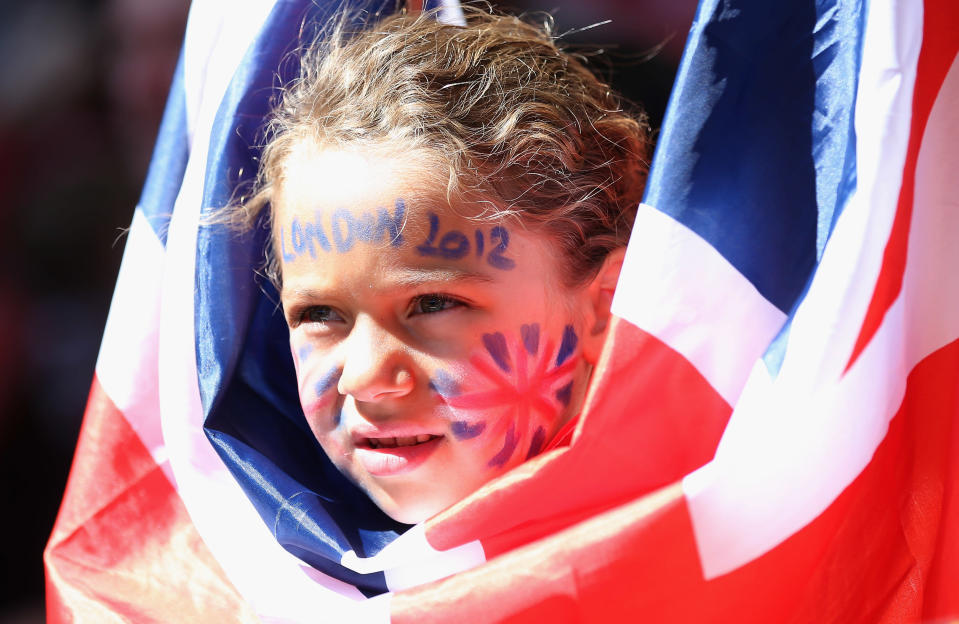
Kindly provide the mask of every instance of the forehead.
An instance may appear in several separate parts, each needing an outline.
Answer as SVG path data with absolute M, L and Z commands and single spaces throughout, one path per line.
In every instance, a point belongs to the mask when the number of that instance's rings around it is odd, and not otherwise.
M 384 199 L 429 195 L 429 189 L 436 186 L 428 170 L 426 159 L 412 154 L 399 155 L 393 150 L 354 149 L 338 147 L 323 148 L 311 141 L 301 141 L 295 145 L 285 160 L 275 210 L 288 211 L 303 208 L 305 203 L 314 208 L 322 208 L 334 205 L 340 208 L 348 208 L 361 203 L 383 203 Z
M 283 291 L 349 289 L 352 296 L 360 296 L 357 289 L 371 293 L 420 282 L 448 282 L 459 279 L 511 285 L 520 293 L 525 286 L 558 286 L 562 282 L 559 271 L 562 263 L 556 245 L 542 236 L 529 232 L 513 220 L 482 224 L 468 217 L 470 208 L 449 206 L 444 190 L 421 158 L 371 150 L 321 149 L 306 144 L 290 156 L 283 181 L 273 202 L 274 251 L 282 270 Z
M 392 267 L 416 265 L 419 269 L 445 267 L 460 270 L 493 269 L 502 254 L 493 256 L 493 264 L 474 262 L 492 248 L 491 232 L 497 228 L 497 237 L 510 236 L 506 228 L 495 224 L 480 226 L 451 209 L 424 159 L 410 154 L 398 155 L 391 151 L 334 148 L 322 149 L 311 143 L 302 143 L 292 150 L 285 167 L 282 181 L 274 201 L 274 248 L 283 270 L 284 287 L 303 280 L 341 283 Z M 510 263 L 502 260 L 500 268 Z
M 421 159 L 411 158 L 401 159 L 389 151 L 381 150 L 332 147 L 324 148 L 311 141 L 302 141 L 294 145 L 285 161 L 272 203 L 275 250 L 284 269 L 307 252 L 314 259 L 318 250 L 344 253 L 356 251 L 358 237 L 364 242 L 387 246 L 410 227 L 416 228 L 416 214 L 435 202 L 423 200 L 439 195 L 428 191 L 430 177 Z

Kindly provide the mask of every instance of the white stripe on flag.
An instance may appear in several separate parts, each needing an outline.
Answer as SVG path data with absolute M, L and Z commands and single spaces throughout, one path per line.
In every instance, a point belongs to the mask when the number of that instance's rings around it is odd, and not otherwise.
M 959 160 L 954 102 L 959 88 L 955 65 L 939 98 L 921 147 L 908 256 L 902 292 L 853 368 L 843 373 L 870 301 L 897 206 L 911 119 L 911 104 L 922 22 L 920 3 L 892 5 L 888 0 L 871 3 L 856 109 L 858 188 L 840 218 L 807 296 L 796 313 L 783 365 L 775 381 L 753 375 L 731 418 L 713 461 L 683 481 L 705 577 L 718 577 L 762 555 L 817 517 L 860 474 L 885 436 L 904 394 L 906 375 L 923 357 L 959 337 L 959 276 L 951 268 L 959 265 L 959 251 L 942 233 L 959 231 L 959 213 L 946 207 L 953 193 L 948 165 Z
M 746 373 L 756 358 L 761 356 L 786 319 L 786 315 L 766 300 L 747 279 L 714 248 L 687 227 L 653 207 L 643 204 L 639 209 L 612 306 L 613 313 L 655 336 L 688 359 L 730 405 L 735 404 L 746 381 Z
M 225 3 L 220 0 L 193 0 L 190 9 L 183 47 L 184 65 L 184 87 L 187 116 L 187 135 L 191 145 L 201 111 L 212 102 L 219 102 L 222 96 L 223 79 L 231 78 L 241 57 L 275 4 L 275 0 L 250 0 L 234 7 L 234 3 Z M 204 143 L 208 135 L 201 134 Z
M 174 482 L 158 417 L 159 397 L 157 378 L 158 336 L 158 321 L 160 306 L 160 293 L 158 286 L 163 276 L 164 248 L 141 210 L 137 208 L 130 228 L 96 366 L 96 373 L 101 386 L 170 480 Z

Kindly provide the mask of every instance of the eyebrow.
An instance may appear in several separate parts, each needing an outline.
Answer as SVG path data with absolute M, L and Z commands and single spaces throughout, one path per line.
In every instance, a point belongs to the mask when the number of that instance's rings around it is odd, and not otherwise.
M 391 286 L 398 288 L 419 286 L 424 284 L 462 281 L 481 284 L 495 282 L 494 278 L 486 274 L 467 270 L 448 268 L 424 269 L 412 268 L 398 271 L 398 275 L 391 281 Z
M 463 282 L 475 284 L 488 284 L 496 281 L 493 277 L 484 273 L 466 270 L 447 268 L 439 268 L 435 269 L 405 269 L 398 271 L 386 286 L 385 291 L 398 290 L 417 287 L 427 284 L 438 284 L 456 282 Z M 284 289 L 281 297 L 296 300 L 311 300 L 321 297 L 321 292 L 311 288 Z

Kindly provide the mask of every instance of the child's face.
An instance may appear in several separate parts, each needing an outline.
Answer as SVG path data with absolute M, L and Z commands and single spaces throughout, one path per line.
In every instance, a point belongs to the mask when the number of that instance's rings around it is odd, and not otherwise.
M 285 180 L 274 203 L 274 236 L 283 276 L 282 301 L 290 331 L 301 402 L 311 429 L 334 464 L 361 486 L 384 511 L 401 522 L 419 522 L 460 500 L 485 483 L 536 454 L 578 409 L 590 370 L 581 353 L 583 291 L 562 287 L 562 265 L 548 240 L 514 225 L 481 225 L 452 213 L 443 193 L 421 194 L 424 169 L 408 158 L 302 147 L 289 160 Z

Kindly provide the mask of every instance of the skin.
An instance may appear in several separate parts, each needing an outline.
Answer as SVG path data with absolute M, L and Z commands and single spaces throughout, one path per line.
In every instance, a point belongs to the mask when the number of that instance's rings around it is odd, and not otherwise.
M 291 155 L 274 203 L 274 233 L 283 275 L 282 302 L 289 327 L 301 402 L 312 431 L 334 464 L 362 488 L 389 516 L 406 523 L 420 522 L 450 506 L 538 452 L 578 410 L 601 342 L 618 264 L 581 288 L 566 288 L 560 278 L 564 269 L 549 239 L 512 224 L 500 224 L 507 234 L 460 216 L 470 207 L 445 205 L 445 192 L 424 187 L 424 165 L 408 154 L 324 148 L 305 142 Z M 364 237 L 348 237 L 346 222 L 382 223 Z M 323 231 L 329 250 L 314 236 L 310 250 L 304 232 Z M 448 232 L 447 252 L 436 251 Z M 335 213 L 339 234 L 333 235 Z

